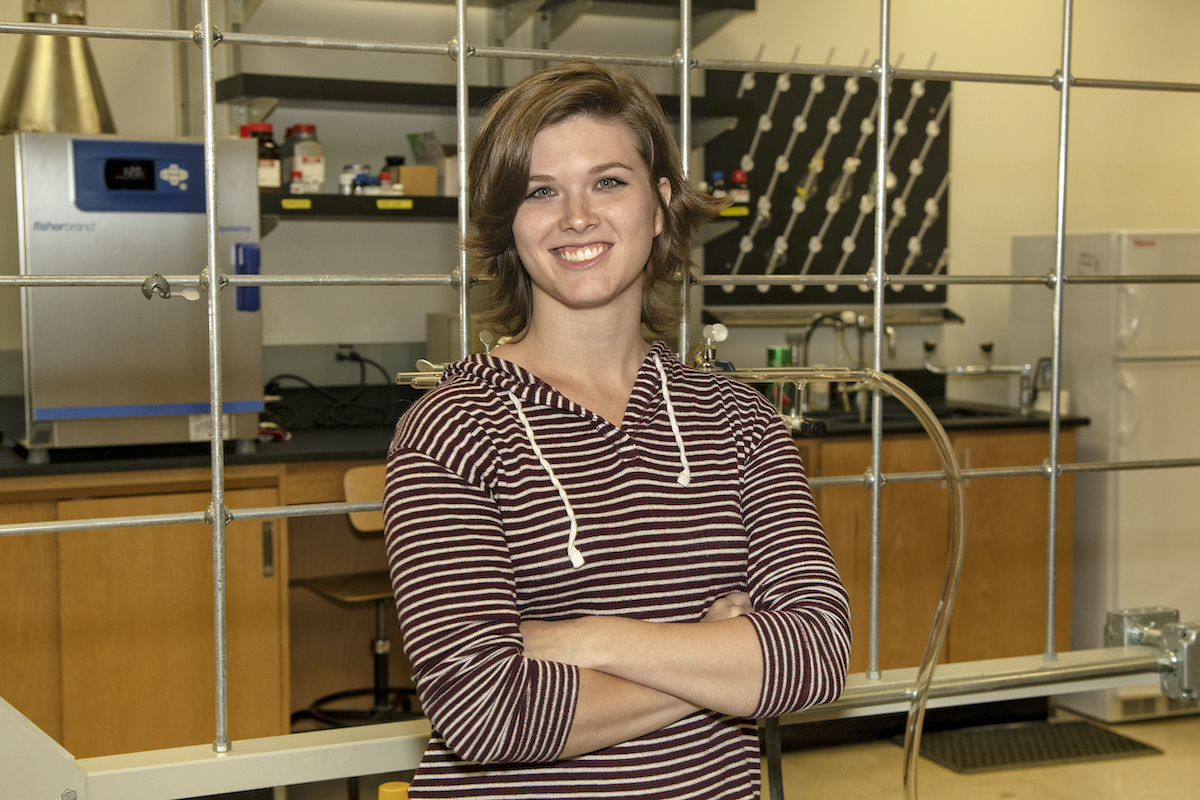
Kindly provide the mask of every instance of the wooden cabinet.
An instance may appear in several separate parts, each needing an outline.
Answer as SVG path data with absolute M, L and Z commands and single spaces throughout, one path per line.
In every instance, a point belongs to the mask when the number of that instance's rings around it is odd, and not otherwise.
M 961 661 L 1042 653 L 1045 647 L 1048 504 L 1048 481 L 1039 476 L 971 479 L 965 488 L 967 536 L 962 579 L 941 661 Z M 886 483 L 881 492 L 880 591 L 880 669 L 913 666 L 920 662 L 943 583 L 949 532 L 948 496 L 944 481 Z M 819 511 L 851 600 L 854 639 L 851 672 L 865 671 L 868 661 L 871 508 L 869 491 L 861 485 L 824 487 L 816 493 Z M 955 432 L 950 437 L 961 466 L 978 468 L 1037 465 L 1049 455 L 1049 441 L 1046 429 Z M 1056 582 L 1056 647 L 1066 650 L 1069 640 L 1072 513 L 1072 486 L 1069 477 L 1059 482 Z M 871 448 L 869 438 L 823 439 L 809 456 L 820 475 L 860 475 L 870 466 Z M 936 450 L 924 435 L 886 435 L 881 455 L 884 473 L 940 470 Z M 1060 461 L 1073 461 L 1074 432 L 1062 432 Z
M 60 648 L 57 630 L 58 610 L 57 534 L 36 534 L 17 536 L 0 536 L 0 695 L 50 736 L 61 742 Z M 56 511 L 53 501 L 0 502 L 0 524 L 19 524 L 54 520 Z
M 216 729 L 212 535 L 206 524 L 123 527 L 0 538 L 0 693 L 77 758 L 213 742 Z M 234 522 L 226 528 L 227 631 L 230 738 L 239 739 L 287 733 L 289 712 L 286 540 L 283 520 Z M 0 481 L 0 522 L 79 519 L 203 511 L 210 501 L 207 469 Z M 279 505 L 279 468 L 230 470 L 225 502 L 231 508 Z M 25 494 L 40 495 L 39 501 L 3 503 L 25 483 Z

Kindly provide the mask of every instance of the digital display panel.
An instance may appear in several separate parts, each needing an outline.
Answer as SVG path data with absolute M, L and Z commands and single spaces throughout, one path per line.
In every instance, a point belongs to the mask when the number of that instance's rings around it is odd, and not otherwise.
M 147 159 L 106 159 L 104 163 L 105 184 L 109 190 L 150 191 L 155 191 L 154 161 Z

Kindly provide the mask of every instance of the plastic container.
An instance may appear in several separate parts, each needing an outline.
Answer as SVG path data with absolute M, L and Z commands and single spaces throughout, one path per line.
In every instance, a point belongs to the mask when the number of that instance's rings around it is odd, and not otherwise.
M 746 171 L 739 169 L 735 169 L 732 174 L 732 184 L 729 191 L 729 195 L 733 204 L 746 205 L 750 203 L 750 191 L 748 185 L 748 177 Z
M 380 785 L 378 792 L 378 800 L 408 800 L 409 794 L 408 795 L 409 783 L 400 781 L 389 781 Z
M 716 171 L 712 173 L 712 179 L 710 185 L 710 192 L 713 197 L 724 197 L 728 196 L 728 192 L 726 184 L 724 172 L 720 171 Z
M 289 128 L 281 151 L 283 173 L 290 175 L 297 171 L 301 173 L 304 193 L 323 193 L 325 184 L 325 162 L 323 152 L 323 147 L 317 138 L 315 124 L 298 124 Z
M 360 184 L 362 178 L 370 174 L 370 170 L 368 165 L 363 163 L 346 165 L 339 176 L 339 192 L 344 195 L 349 195 L 354 194 L 356 185 Z
M 281 191 L 283 186 L 281 156 L 279 148 L 273 139 L 273 127 L 271 123 L 257 122 L 240 126 L 241 138 L 254 138 L 258 139 L 257 170 L 257 181 L 260 191 Z

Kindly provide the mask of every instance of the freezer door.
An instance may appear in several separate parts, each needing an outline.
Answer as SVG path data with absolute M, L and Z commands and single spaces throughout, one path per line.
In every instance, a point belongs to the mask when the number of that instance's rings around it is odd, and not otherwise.
M 1117 297 L 1117 344 L 1120 355 L 1200 356 L 1200 326 L 1196 317 L 1200 306 L 1200 283 L 1186 284 L 1133 284 L 1120 287 Z M 1126 233 L 1121 235 L 1119 245 L 1120 256 L 1118 268 L 1123 275 L 1200 275 L 1200 234 L 1185 233 L 1153 234 Z
M 1179 609 L 1182 619 L 1200 619 L 1200 516 L 1197 512 L 1196 492 L 1200 482 L 1200 467 L 1176 468 L 1116 472 L 1116 519 L 1117 551 L 1120 567 L 1116 590 L 1118 608 L 1160 605 Z M 1200 361 L 1123 363 L 1118 373 L 1118 400 L 1117 461 L 1200 458 L 1200 428 L 1196 422 L 1200 384 Z

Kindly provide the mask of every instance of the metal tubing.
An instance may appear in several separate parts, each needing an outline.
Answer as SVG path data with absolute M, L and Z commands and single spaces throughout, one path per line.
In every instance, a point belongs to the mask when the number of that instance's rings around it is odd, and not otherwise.
M 222 33 L 222 44 L 242 46 L 283 47 L 426 55 L 449 55 L 449 45 L 433 43 L 413 43 L 259 34 L 229 31 Z M 67 30 L 61 25 L 42 23 L 18 23 L 0 22 L 0 34 L 29 34 L 111 39 L 186 42 L 193 41 L 193 31 L 164 29 L 112 28 L 74 24 Z M 628 54 L 601 54 L 589 51 L 562 51 L 492 46 L 473 49 L 473 57 L 536 61 L 563 61 L 583 57 L 606 63 L 634 66 L 672 67 L 675 58 Z M 841 66 L 727 59 L 693 59 L 693 68 L 721 70 L 874 78 L 876 72 L 870 67 Z M 1003 84 L 1054 87 L 1056 78 L 1052 76 L 909 69 L 895 68 L 892 75 L 895 79 Z M 1200 91 L 1200 84 L 1156 81 L 1118 80 L 1076 77 L 1073 82 L 1077 88 L 1088 88 L 1195 93 Z
M 678 68 L 680 72 L 680 113 L 679 128 L 680 132 L 679 147 L 684 180 L 688 179 L 690 173 L 692 105 L 691 91 L 692 83 L 692 11 L 691 0 L 680 0 L 680 43 Z M 678 351 L 684 359 L 690 350 L 690 294 L 693 283 L 691 274 L 686 274 L 681 282 L 681 308 Z
M 876 149 L 873 305 L 876 320 L 884 320 L 885 270 L 887 231 L 887 189 L 889 128 L 887 123 L 890 105 L 891 70 L 890 57 L 890 0 L 880 0 L 880 56 L 877 66 L 878 100 L 878 117 Z M 871 430 L 872 450 L 870 468 L 871 514 L 869 572 L 869 632 L 867 676 L 876 679 L 880 674 L 879 652 L 881 541 L 881 505 L 882 394 L 876 389 L 872 394 L 872 419 Z M 881 358 L 883 325 L 878 323 L 872 327 L 875 351 L 873 364 L 876 371 L 883 371 Z
M 456 66 L 456 118 L 457 160 L 459 191 L 457 201 L 459 246 L 457 250 L 457 273 L 462 279 L 458 280 L 459 330 L 460 358 L 466 358 L 470 352 L 471 344 L 469 340 L 470 322 L 469 297 L 470 281 L 465 279 L 468 274 L 468 260 L 466 248 L 462 246 L 466 239 L 468 231 L 468 210 L 466 156 L 468 141 L 468 89 L 467 62 L 473 51 L 466 38 L 466 0 L 455 0 L 456 18 L 455 39 L 451 44 L 451 50 Z
M 0 537 L 8 536 L 147 526 L 205 523 L 204 512 L 184 512 L 170 514 L 96 518 L 81 520 L 6 524 L 0 526 Z M 228 518 L 232 521 L 321 516 L 381 510 L 381 502 L 357 501 L 232 509 L 228 510 Z M 1064 474 L 1151 470 L 1200 467 L 1200 457 L 1176 459 L 1158 459 L 1122 462 L 1088 462 L 1060 464 L 1059 471 Z M 1033 466 L 959 469 L 964 480 L 1038 476 L 1047 478 L 1048 464 Z M 943 471 L 917 471 L 901 473 L 883 473 L 881 477 L 883 484 L 924 482 L 946 480 Z M 866 485 L 870 479 L 864 474 L 812 477 L 808 481 L 813 488 L 835 486 Z
M 1046 583 L 1047 587 L 1045 660 L 1052 661 L 1057 657 L 1055 640 L 1056 626 L 1056 605 L 1059 465 L 1062 365 L 1063 313 L 1065 261 L 1065 228 L 1070 97 L 1073 0 L 1064 0 L 1063 13 L 1061 80 L 1060 85 L 1059 142 L 1056 198 L 1055 269 L 1054 296 L 1052 313 L 1051 398 L 1049 437 L 1049 479 L 1047 549 L 1048 554 Z
M 446 44 L 428 43 L 413 43 L 257 34 L 222 32 L 222 43 L 242 46 L 283 47 L 426 55 L 448 55 L 450 48 Z M 73 24 L 68 31 L 61 25 L 42 23 L 0 23 L 0 34 L 29 34 L 111 39 L 186 42 L 193 41 L 193 31 L 164 29 L 111 28 Z M 474 48 L 473 57 L 541 61 L 562 61 L 584 57 L 607 63 L 634 66 L 673 67 L 674 58 L 627 54 L 602 54 L 586 51 L 577 52 L 490 46 Z M 693 68 L 744 72 L 750 71 L 804 75 L 822 74 L 840 77 L 875 77 L 874 69 L 869 67 L 842 66 L 725 59 L 693 59 Z M 908 69 L 896 68 L 892 76 L 897 79 L 1003 84 L 1054 87 L 1055 76 Z M 1200 92 L 1200 84 L 1156 81 L 1120 80 L 1074 77 L 1076 88 L 1088 88 L 1191 93 Z
M 443 285 L 458 287 L 459 273 L 398 275 L 393 274 L 255 275 L 226 275 L 221 278 L 228 286 L 256 286 L 279 285 L 302 286 L 365 285 L 428 286 Z M 876 279 L 872 276 L 834 275 L 775 275 L 768 276 L 732 275 L 702 275 L 691 278 L 694 285 L 872 285 Z M 1028 285 L 1035 284 L 1053 286 L 1057 280 L 1054 276 L 974 275 L 885 275 L 882 280 L 888 285 Z M 48 275 L 44 276 L 0 276 L 0 286 L 93 286 L 98 287 L 141 286 L 147 276 Z M 1200 283 L 1200 274 L 1062 276 L 1062 284 L 1150 285 L 1189 284 Z M 174 288 L 203 288 L 203 280 L 195 275 L 164 275 L 164 279 Z M 481 278 L 471 277 L 471 283 L 482 282 Z
M 218 204 L 216 158 L 214 49 L 216 45 L 212 14 L 212 0 L 202 0 L 199 32 L 202 54 L 205 177 L 207 248 L 207 282 L 210 402 L 211 504 L 205 518 L 212 529 L 214 618 L 214 654 L 216 733 L 212 748 L 217 753 L 227 753 L 231 747 L 228 731 L 228 703 L 225 535 L 223 412 L 221 333 L 221 287 L 218 251 Z

